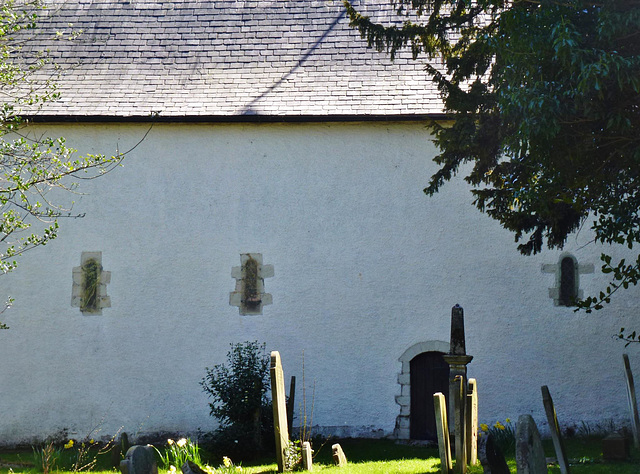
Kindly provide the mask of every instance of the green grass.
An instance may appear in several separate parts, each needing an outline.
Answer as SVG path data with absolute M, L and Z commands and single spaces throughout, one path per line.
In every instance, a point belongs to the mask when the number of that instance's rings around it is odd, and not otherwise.
M 314 471 L 321 471 L 327 474 L 416 474 L 439 473 L 440 462 L 437 448 L 398 444 L 390 440 L 342 439 L 344 440 L 329 440 L 323 447 L 315 446 Z M 635 474 L 640 472 L 640 452 L 633 450 L 631 458 L 624 462 L 604 462 L 602 458 L 600 438 L 591 437 L 566 439 L 566 446 L 571 462 L 572 474 Z M 0 453 L 0 474 L 10 474 L 8 465 L 12 464 L 12 472 L 34 474 L 38 472 L 33 465 L 33 452 L 21 452 L 19 453 Z M 276 472 L 275 458 L 270 458 L 243 464 L 243 473 L 254 474 L 270 474 Z M 349 465 L 344 469 L 332 466 L 331 445 L 339 441 L 349 461 Z M 549 440 L 544 442 L 547 457 L 556 457 L 552 445 Z M 516 472 L 514 453 L 507 453 L 507 459 L 512 473 Z M 470 474 L 483 474 L 482 468 L 479 464 L 468 469 Z M 549 473 L 558 474 L 561 470 L 557 466 L 549 468 Z M 92 471 L 101 474 L 113 474 L 114 470 Z

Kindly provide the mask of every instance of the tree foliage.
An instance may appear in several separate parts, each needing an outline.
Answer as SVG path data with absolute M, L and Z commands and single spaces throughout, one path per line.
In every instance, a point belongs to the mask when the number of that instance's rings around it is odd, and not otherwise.
M 358 28 L 370 45 L 393 54 L 408 46 L 416 57 L 442 58 L 442 68 L 437 61 L 427 66 L 440 90 L 446 111 L 456 120 L 450 128 L 434 122 L 435 142 L 441 151 L 434 161 L 440 166 L 424 190 L 432 196 L 467 163 L 473 164 L 465 178 L 473 186 L 474 204 L 514 234 L 520 251 L 527 255 L 539 252 L 545 244 L 550 248 L 562 248 L 570 234 L 586 224 L 592 227 L 597 242 L 624 245 L 633 250 L 640 240 L 640 0 L 609 0 L 599 3 L 576 0 L 514 0 L 393 0 L 398 14 L 404 17 L 401 24 L 381 25 L 360 14 L 352 4 L 345 2 L 353 26 Z M 640 279 L 640 255 L 632 261 L 614 261 L 602 254 L 602 271 L 609 274 L 612 282 L 598 296 L 590 296 L 577 304 L 588 311 L 601 308 L 618 289 L 637 284 Z
M 41 0 L 0 0 L 0 264 L 0 272 L 5 273 L 12 271 L 17 265 L 17 257 L 27 251 L 46 244 L 56 237 L 61 217 L 82 217 L 80 213 L 74 213 L 67 194 L 76 190 L 76 180 L 94 178 L 110 170 L 120 162 L 122 155 L 108 157 L 97 155 L 76 156 L 76 151 L 66 145 L 64 138 L 33 135 L 27 127 L 29 121 L 23 118 L 25 114 L 34 115 L 48 102 L 59 98 L 55 83 L 55 66 L 48 57 L 46 51 L 39 51 L 32 47 L 30 39 L 37 30 L 39 18 L 45 7 Z M 74 37 L 56 34 L 56 41 L 73 41 Z

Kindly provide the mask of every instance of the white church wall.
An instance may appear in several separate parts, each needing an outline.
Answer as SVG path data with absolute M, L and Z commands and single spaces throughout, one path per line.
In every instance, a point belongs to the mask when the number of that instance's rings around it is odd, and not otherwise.
M 1 333 L 0 440 L 7 443 L 47 436 L 65 429 L 82 437 L 99 424 L 105 436 L 122 427 L 132 435 L 168 431 L 192 433 L 216 428 L 199 383 L 206 367 L 225 362 L 230 342 L 256 340 L 281 353 L 286 377 L 297 375 L 300 401 L 303 351 L 309 396 L 315 382 L 314 422 L 326 432 L 378 436 L 391 434 L 401 407 L 394 400 L 400 392 L 401 355 L 422 341 L 449 341 L 450 308 L 458 302 L 466 311 L 467 352 L 474 356 L 468 374 L 478 380 L 481 421 L 489 423 L 530 412 L 540 425 L 545 420 L 539 386 L 549 385 L 562 425 L 627 417 L 621 354 L 625 346 L 611 337 L 622 327 L 632 327 L 639 294 L 635 287 L 617 296 L 609 307 L 589 316 L 555 304 L 548 291 L 555 284 L 554 275 L 542 272 L 542 264 L 557 264 L 561 251 L 546 251 L 530 258 L 518 255 L 512 235 L 473 208 L 467 186 L 459 179 L 430 199 L 421 192 L 435 168 L 431 160 L 436 152 L 423 123 L 369 123 L 315 124 L 156 124 L 143 142 L 125 158 L 123 167 L 98 180 L 83 181 L 73 209 L 87 214 L 85 218 L 62 220 L 59 238 L 43 248 L 25 254 L 17 271 L 3 278 L 3 291 L 17 300 L 4 319 L 12 328 Z M 148 124 L 62 124 L 37 127 L 34 131 L 64 136 L 82 152 L 109 153 L 128 150 L 145 134 Z M 261 315 L 243 315 L 228 301 L 236 283 L 230 274 L 244 253 L 260 253 L 265 265 L 274 265 L 274 276 L 264 280 L 264 290 L 274 298 Z M 98 314 L 85 314 L 71 304 L 73 268 L 80 265 L 82 252 L 101 252 L 103 269 L 112 273 L 107 289 L 111 305 Z M 586 228 L 568 241 L 566 249 L 582 264 L 595 263 L 596 272 L 579 277 L 585 295 L 600 289 L 607 280 L 598 272 L 602 245 L 586 245 L 591 238 Z M 638 350 L 631 347 L 631 364 Z

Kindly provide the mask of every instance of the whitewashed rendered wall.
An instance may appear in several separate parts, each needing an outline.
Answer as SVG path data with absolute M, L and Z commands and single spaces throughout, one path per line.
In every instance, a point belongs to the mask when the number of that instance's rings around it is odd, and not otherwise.
M 143 143 L 126 158 L 124 167 L 101 179 L 80 183 L 86 195 L 76 196 L 75 210 L 88 213 L 85 219 L 63 221 L 59 239 L 24 256 L 19 270 L 2 278 L 2 293 L 15 297 L 15 306 L 3 316 L 12 329 L 0 332 L 0 441 L 7 443 L 50 435 L 64 428 L 81 437 L 100 424 L 104 436 L 122 427 L 131 435 L 164 431 L 206 431 L 216 427 L 199 384 L 206 366 L 224 362 L 230 343 L 256 339 L 281 352 L 286 377 L 297 374 L 300 388 L 303 351 L 309 388 L 315 380 L 315 424 L 343 433 L 385 436 L 392 433 L 399 410 L 398 359 L 410 346 L 423 341 L 449 341 L 449 309 L 457 302 L 465 308 L 468 353 L 475 356 L 468 373 L 478 379 L 481 421 L 489 423 L 530 412 L 541 425 L 544 418 L 539 386 L 549 385 L 562 424 L 627 418 L 622 363 L 623 345 L 610 337 L 622 326 L 637 326 L 638 289 L 623 293 L 604 311 L 590 315 L 555 306 L 547 294 L 555 276 L 541 272 L 542 263 L 557 263 L 559 251 L 526 258 L 517 254 L 512 236 L 470 205 L 471 197 L 460 180 L 432 199 L 421 193 L 434 167 L 430 160 L 435 152 L 423 123 L 156 125 Z M 274 264 L 275 276 L 264 283 L 274 302 L 259 316 L 240 316 L 228 299 L 235 286 L 230 272 L 245 252 L 262 253 L 265 264 Z M 81 251 L 102 251 L 103 268 L 112 273 L 108 291 L 113 305 L 100 316 L 83 315 L 71 304 L 72 268 L 80 264 Z M 148 125 L 64 125 L 39 128 L 53 135 L 63 135 L 80 150 L 107 153 L 130 148 L 144 135 Z M 598 263 L 600 246 L 588 245 L 589 233 L 585 230 L 567 243 L 580 263 Z M 585 294 L 600 288 L 605 280 L 599 273 L 580 276 Z M 639 348 L 630 347 L 632 365 L 640 372 Z

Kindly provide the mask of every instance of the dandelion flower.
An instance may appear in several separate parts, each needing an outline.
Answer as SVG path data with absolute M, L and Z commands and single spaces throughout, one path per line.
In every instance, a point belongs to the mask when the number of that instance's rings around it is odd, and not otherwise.
M 74 443 L 75 442 L 71 439 L 64 445 L 64 449 L 69 449 L 73 447 Z
M 223 457 L 223 462 L 224 466 L 228 468 L 229 467 L 231 466 L 232 462 L 230 458 L 226 456 Z
M 176 442 L 178 443 L 176 443 L 178 447 L 184 447 L 187 443 L 187 439 L 185 438 L 181 438 L 181 439 Z

